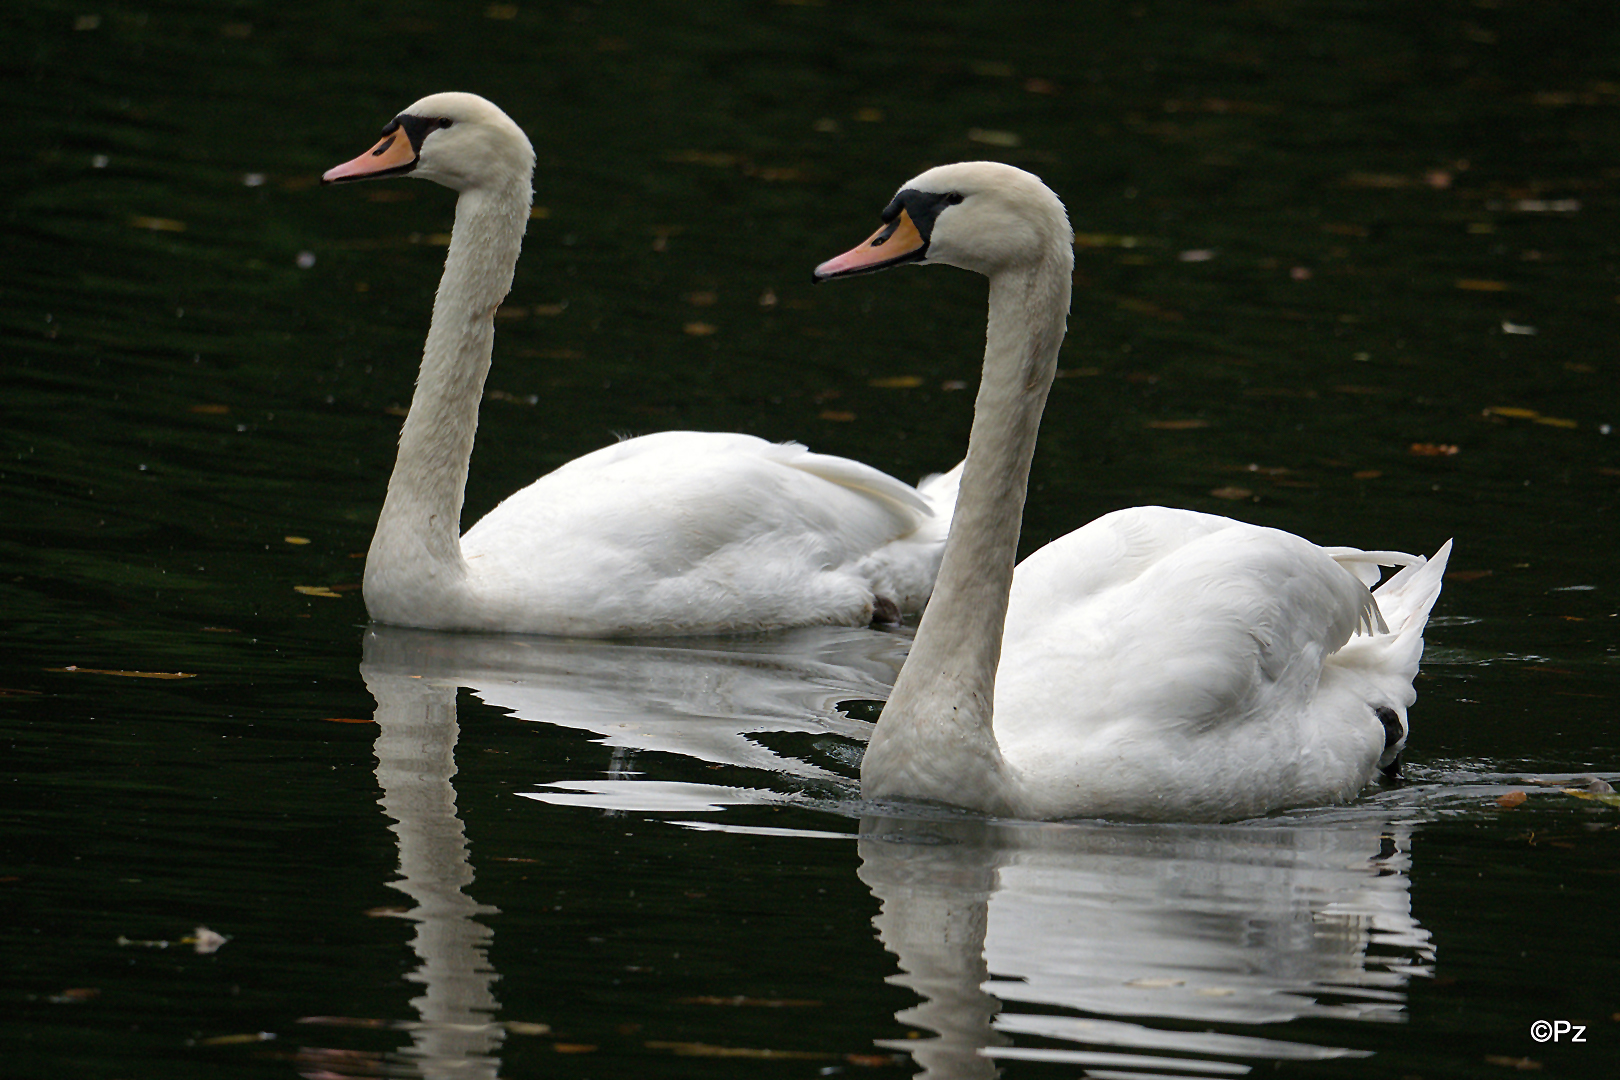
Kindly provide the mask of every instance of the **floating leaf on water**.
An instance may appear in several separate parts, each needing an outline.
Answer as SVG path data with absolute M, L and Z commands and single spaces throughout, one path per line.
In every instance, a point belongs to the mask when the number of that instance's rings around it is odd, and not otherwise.
M 290 545 L 300 546 L 312 543 L 308 538 L 300 536 L 289 535 L 284 537 L 284 542 Z
M 1392 190 L 1415 186 L 1415 181 L 1410 177 L 1398 174 L 1354 172 L 1346 176 L 1342 182 L 1350 187 L 1379 190 Z
M 549 1025 L 543 1023 L 519 1021 L 507 1021 L 502 1023 L 502 1027 L 510 1034 L 529 1036 L 543 1036 L 551 1033 L 552 1029 Z
M 552 1048 L 555 1052 L 565 1054 L 585 1054 L 595 1052 L 598 1048 L 595 1044 L 575 1043 L 567 1043 L 560 1042 L 553 1044 Z
M 1255 493 L 1249 489 L 1237 486 L 1224 486 L 1210 491 L 1209 493 L 1212 497 L 1232 501 L 1239 501 L 1252 499 Z
M 1013 132 L 987 129 L 973 128 L 968 131 L 967 137 L 969 141 L 985 145 L 1006 148 L 1019 147 L 1022 143 L 1022 137 Z
M 196 1045 L 201 1046 L 220 1046 L 248 1044 L 271 1041 L 277 1037 L 275 1033 L 262 1031 L 258 1032 L 215 1036 L 197 1040 Z
M 875 388 L 890 389 L 906 389 L 913 388 L 923 385 L 924 381 L 923 377 L 912 375 L 882 377 L 869 380 L 869 385 Z
M 1139 237 L 1128 235 L 1092 233 L 1076 233 L 1074 240 L 1075 246 L 1083 248 L 1108 248 L 1112 247 L 1132 249 L 1141 245 L 1143 241 Z
M 152 231 L 175 232 L 184 232 L 187 227 L 183 221 L 159 217 L 136 215 L 129 218 L 129 224 L 133 227 Z
M 1460 452 L 1460 448 L 1453 444 L 1414 443 L 1409 446 L 1409 453 L 1415 456 L 1455 456 Z
M 1517 808 L 1527 801 L 1528 795 L 1524 790 L 1514 790 L 1498 796 L 1495 801 L 1500 808 L 1507 809 Z
M 798 1060 L 802 1061 L 837 1060 L 839 1055 L 825 1052 L 777 1050 L 756 1048 L 728 1047 L 694 1042 L 658 1041 L 649 1041 L 644 1044 L 648 1049 L 668 1051 L 678 1056 L 764 1060 Z
M 325 586 L 298 585 L 294 587 L 296 591 L 304 595 L 331 598 L 340 598 L 340 594 Z
M 1578 422 L 1572 419 L 1543 416 L 1534 417 L 1533 423 L 1565 429 L 1573 429 L 1578 427 Z
M 894 1055 L 863 1054 L 852 1053 L 843 1055 L 843 1060 L 848 1064 L 859 1067 L 878 1068 L 892 1067 L 903 1063 L 901 1059 Z
M 1497 416 L 1515 418 L 1533 419 L 1541 415 L 1535 410 L 1526 408 L 1506 406 L 1488 407 L 1483 410 L 1483 414 L 1487 416 Z
M 855 412 L 840 410 L 824 410 L 818 414 L 819 419 L 836 422 L 853 422 L 856 418 Z
M 698 321 L 694 321 L 683 324 L 683 332 L 692 336 L 707 336 L 715 334 L 718 328 L 714 324 Z
M 67 673 L 93 674 L 124 677 L 170 680 L 196 678 L 196 674 L 180 672 L 154 672 L 127 670 L 88 668 L 70 664 L 68 667 L 45 669 L 50 672 Z
M 1510 335 L 1529 336 L 1535 336 L 1538 332 L 1536 327 L 1530 325 L 1513 323 L 1505 320 L 1501 324 L 1502 332 Z
M 1527 1057 L 1514 1057 L 1503 1055 L 1485 1055 L 1483 1060 L 1488 1064 L 1524 1071 L 1540 1071 L 1543 1067 L 1541 1062 Z
M 47 1000 L 52 1003 L 77 1003 L 92 1000 L 100 996 L 101 992 L 98 988 L 85 988 L 70 988 L 49 996 Z
M 190 937 L 182 938 L 181 944 L 193 944 L 195 951 L 199 954 L 205 955 L 214 953 L 228 941 L 226 937 L 203 926 L 197 926 Z
M 372 1029 L 391 1027 L 390 1021 L 378 1018 L 362 1018 L 339 1016 L 306 1016 L 297 1019 L 296 1023 L 324 1026 Z
M 1570 198 L 1562 199 L 1515 199 L 1510 205 L 1514 211 L 1533 213 L 1575 213 L 1582 208 L 1579 200 Z
M 1609 806 L 1620 808 L 1620 796 L 1609 782 L 1595 776 L 1577 777 L 1569 786 L 1561 786 L 1562 793 L 1585 799 L 1596 801 Z

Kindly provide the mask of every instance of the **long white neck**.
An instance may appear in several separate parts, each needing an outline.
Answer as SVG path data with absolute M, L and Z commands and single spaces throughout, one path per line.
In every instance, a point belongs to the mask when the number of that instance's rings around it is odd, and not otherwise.
M 1070 300 L 1072 250 L 1066 243 L 1035 265 L 991 276 L 985 360 L 959 496 L 936 585 L 907 658 L 862 761 L 862 794 L 867 799 L 902 798 L 934 800 L 996 813 L 1013 812 L 1013 787 L 995 740 L 992 723 L 994 687 L 1028 481 L 1040 418 L 1055 372 Z
M 460 518 L 482 394 L 492 356 L 495 310 L 509 291 L 532 199 L 527 175 L 505 186 L 464 190 L 457 201 L 454 227 L 412 402 L 401 433 L 398 454 L 367 560 L 363 593 L 374 620 L 432 626 L 432 614 L 466 588 L 467 568 L 460 547 Z

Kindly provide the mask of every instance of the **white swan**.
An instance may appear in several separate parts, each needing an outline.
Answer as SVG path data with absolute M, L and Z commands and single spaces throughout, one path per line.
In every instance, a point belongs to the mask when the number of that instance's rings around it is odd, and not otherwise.
M 1235 819 L 1290 806 L 1343 802 L 1356 796 L 1380 766 L 1393 769 L 1404 746 L 1425 621 L 1439 591 L 1450 542 L 1431 560 L 1394 553 L 1318 547 L 1290 534 L 1201 513 L 1146 507 L 1112 513 L 1044 547 L 1013 569 L 1036 432 L 1066 327 L 1073 261 L 1072 232 L 1061 202 L 1036 177 L 1008 165 L 978 162 L 932 168 L 904 186 L 883 214 L 884 226 L 863 244 L 815 269 L 818 281 L 909 262 L 944 263 L 989 277 L 989 318 L 983 371 L 959 497 L 935 592 L 861 765 L 865 799 L 920 798 L 998 815 L 1043 819 L 1086 816 L 1195 820 Z M 1406 567 L 1371 594 L 1380 563 Z
M 484 383 L 491 362 L 494 312 L 510 288 L 530 207 L 534 151 L 521 129 L 493 104 L 472 94 L 444 93 L 419 100 L 388 125 L 375 148 L 323 174 L 323 183 L 402 175 L 433 180 L 458 192 L 454 228 L 410 410 L 364 572 L 364 597 L 373 620 L 425 628 L 593 636 L 718 633 L 815 624 L 862 624 L 921 609 L 931 590 L 955 494 L 956 470 L 916 489 L 860 463 L 739 434 L 672 431 L 620 442 L 570 462 L 513 495 L 461 536 L 460 515 Z

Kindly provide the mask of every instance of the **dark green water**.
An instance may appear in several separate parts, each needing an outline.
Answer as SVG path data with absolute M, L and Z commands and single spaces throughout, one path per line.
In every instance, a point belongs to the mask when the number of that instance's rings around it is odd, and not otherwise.
M 1359 1076 L 1604 1075 L 1620 1057 L 1614 976 L 1620 809 L 1530 781 L 1620 775 L 1615 324 L 1620 311 L 1620 34 L 1608 3 L 1275 3 L 302 4 L 10 5 L 0 17 L 10 153 L 0 159 L 0 606 L 0 791 L 0 1072 L 8 1077 L 371 1076 L 982 1076 Z M 850 631 L 676 647 L 579 646 L 367 632 L 357 585 L 436 283 L 452 196 L 425 183 L 320 190 L 318 171 L 355 155 L 402 106 L 440 89 L 477 90 L 503 106 L 536 142 L 538 207 L 501 327 L 468 498 L 469 522 L 531 478 L 620 434 L 678 427 L 740 430 L 856 457 L 908 479 L 955 463 L 964 444 L 983 325 L 983 283 L 963 273 L 910 271 L 811 291 L 809 267 L 866 236 L 897 184 L 931 163 L 989 155 L 1033 169 L 1065 198 L 1080 238 L 1075 309 L 1035 468 L 1026 549 L 1116 507 L 1155 501 L 1230 514 L 1335 543 L 1425 551 L 1457 538 L 1412 719 L 1411 782 L 1350 807 L 1217 830 L 864 818 L 851 788 L 864 723 L 904 654 L 905 636 Z M 1534 1040 L 1541 1019 L 1584 1026 L 1585 1043 Z M 229 939 L 211 954 L 180 941 L 201 924 Z

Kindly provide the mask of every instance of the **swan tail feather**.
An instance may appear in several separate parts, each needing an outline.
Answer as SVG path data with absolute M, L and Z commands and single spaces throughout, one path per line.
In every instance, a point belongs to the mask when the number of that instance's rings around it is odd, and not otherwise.
M 1391 550 L 1364 550 L 1346 547 L 1327 547 L 1323 550 L 1337 563 L 1359 579 L 1370 591 L 1358 621 L 1356 633 L 1364 635 L 1391 634 L 1391 623 L 1397 627 L 1405 626 L 1407 620 L 1404 607 L 1396 607 L 1407 595 L 1415 595 L 1418 590 L 1409 591 L 1409 582 L 1428 561 L 1422 556 Z M 1403 568 L 1385 584 L 1379 587 L 1382 567 L 1398 566 Z M 1449 540 L 1439 557 L 1443 568 L 1443 555 L 1449 554 Z M 1432 595 L 1427 603 L 1434 603 Z M 1434 596 L 1439 594 L 1436 586 Z
M 892 505 L 909 516 L 932 517 L 936 512 L 933 503 L 916 489 L 873 467 L 846 458 L 809 452 L 796 444 L 787 444 L 798 452 L 786 458 L 784 463 L 843 487 Z
M 1382 575 L 1379 568 L 1394 566 L 1406 567 L 1424 562 L 1423 557 L 1402 552 L 1385 550 L 1366 551 L 1347 547 L 1324 547 L 1324 551 L 1341 566 L 1359 578 L 1369 589 L 1377 585 Z
M 1420 640 L 1430 612 L 1440 593 L 1444 574 L 1453 543 L 1449 540 L 1430 558 L 1417 557 L 1374 591 L 1374 597 L 1395 634 L 1415 636 Z
M 1443 576 L 1451 550 L 1450 540 L 1432 557 L 1417 559 L 1371 593 L 1388 627 L 1384 632 L 1354 636 L 1334 657 L 1335 663 L 1346 670 L 1355 670 L 1373 681 L 1365 696 L 1374 706 L 1383 705 L 1403 711 L 1416 696 L 1412 684 L 1417 674 L 1424 647 L 1424 631 L 1432 608 L 1440 593 Z
M 928 527 L 938 533 L 939 541 L 943 540 L 953 517 L 965 460 L 948 471 L 925 477 L 917 486 L 917 491 L 929 504 L 933 513 L 933 520 Z

